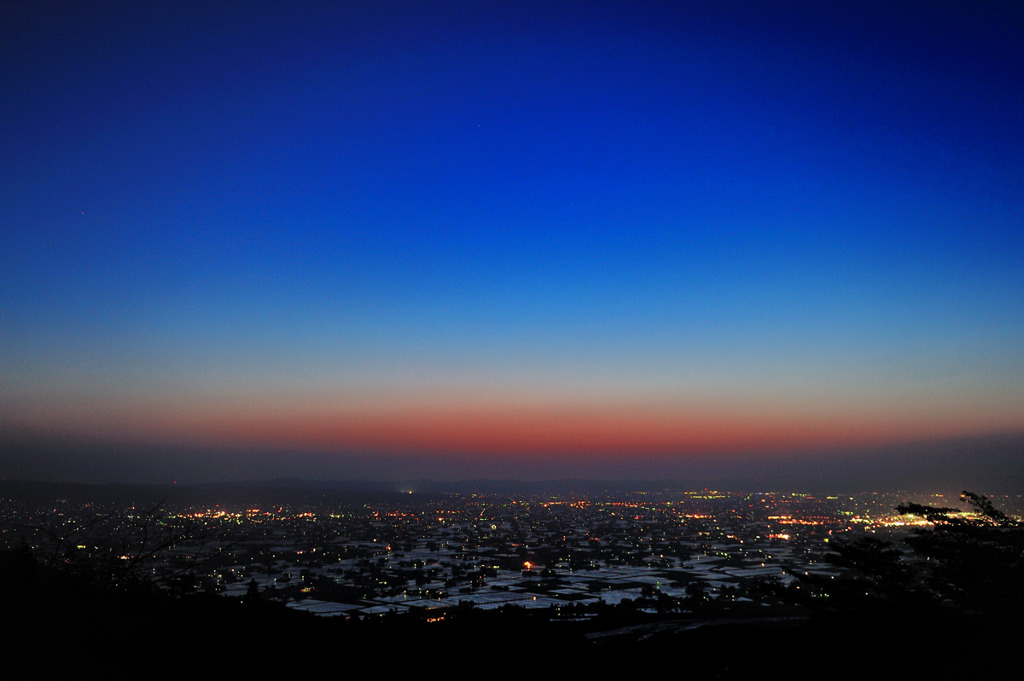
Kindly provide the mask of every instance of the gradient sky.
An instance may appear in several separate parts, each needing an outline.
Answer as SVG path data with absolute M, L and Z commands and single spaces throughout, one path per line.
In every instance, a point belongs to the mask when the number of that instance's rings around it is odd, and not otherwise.
M 7 433 L 162 447 L 165 471 L 177 446 L 261 452 L 261 473 L 315 451 L 331 475 L 393 475 L 398 461 L 409 474 L 537 476 L 536 461 L 562 462 L 559 471 L 598 476 L 609 462 L 658 462 L 659 474 L 672 475 L 691 461 L 794 452 L 820 457 L 839 449 L 1024 431 L 1024 12 L 1017 3 L 873 2 L 62 2 L 15 0 L 0 4 L 0 425 Z M 29 455 L 8 448 L 8 471 Z

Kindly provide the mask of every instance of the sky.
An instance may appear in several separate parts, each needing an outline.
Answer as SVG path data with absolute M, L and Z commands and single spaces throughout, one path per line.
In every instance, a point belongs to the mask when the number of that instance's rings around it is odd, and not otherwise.
M 972 456 L 969 443 L 1009 437 L 999 462 L 1024 462 L 1024 457 L 1024 246 L 1024 11 L 1014 2 L 344 2 L 67 2 L 11 0 L 0 4 L 0 437 L 0 477 L 93 480 L 237 479 L 274 475 L 370 478 L 688 476 L 726 464 L 735 471 L 827 466 L 853 454 L 879 462 L 910 447 L 918 466 Z

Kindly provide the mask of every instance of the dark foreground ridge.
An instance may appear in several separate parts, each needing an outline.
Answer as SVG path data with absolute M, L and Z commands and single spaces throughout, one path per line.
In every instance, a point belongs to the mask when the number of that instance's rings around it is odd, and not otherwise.
M 528 674 L 559 672 L 607 674 L 614 670 L 651 670 L 668 661 L 680 674 L 714 678 L 780 678 L 784 676 L 840 678 L 913 678 L 1011 671 L 1018 663 L 1024 601 L 1024 531 L 1018 521 L 995 507 L 987 497 L 964 492 L 959 507 L 901 503 L 898 513 L 928 521 L 896 542 L 869 535 L 834 542 L 830 560 L 844 568 L 839 580 L 811 572 L 795 582 L 763 581 L 743 590 L 743 597 L 709 599 L 703 586 L 693 583 L 682 599 L 651 589 L 635 599 L 530 609 L 510 603 L 492 611 L 476 608 L 467 601 L 442 609 L 412 608 L 370 616 L 322 618 L 285 605 L 261 593 L 254 580 L 243 597 L 198 592 L 184 579 L 159 588 L 140 572 L 110 572 L 107 563 L 81 558 L 81 548 L 50 560 L 26 544 L 0 552 L 0 651 L 11 678 L 57 675 L 100 665 L 112 678 L 180 676 L 183 667 L 237 673 L 265 672 L 274 665 L 295 666 L 329 658 L 333 671 L 354 671 L 367 665 L 393 673 L 487 674 L 510 668 Z
M 549 613 L 511 608 L 488 612 L 477 610 L 453 613 L 441 623 L 416 615 L 398 615 L 367 622 L 323 619 L 273 603 L 200 595 L 178 598 L 137 590 L 103 591 L 38 566 L 25 554 L 2 555 L 3 597 L 2 639 L 4 667 L 15 675 L 72 672 L 86 666 L 103 668 L 110 678 L 126 678 L 143 668 L 150 679 L 178 677 L 181 667 L 199 667 L 205 672 L 251 673 L 330 658 L 332 669 L 349 673 L 366 663 L 397 673 L 489 674 L 511 666 L 535 670 L 603 674 L 621 665 L 638 670 L 668 661 L 684 675 L 705 678 L 918 678 L 926 674 L 953 674 L 1010 669 L 1017 664 L 1021 625 L 1017 618 L 994 618 L 982 613 L 918 612 L 880 603 L 798 615 L 740 619 L 654 617 L 613 609 L 602 618 L 581 622 L 551 620 Z

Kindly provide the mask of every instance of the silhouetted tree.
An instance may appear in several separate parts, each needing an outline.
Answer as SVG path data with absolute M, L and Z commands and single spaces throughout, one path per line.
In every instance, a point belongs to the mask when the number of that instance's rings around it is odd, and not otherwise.
M 248 585 L 246 594 L 243 598 L 243 603 L 255 605 L 261 601 L 258 584 L 253 576 Z
M 969 514 L 949 508 L 937 508 L 906 503 L 896 508 L 900 513 L 918 515 L 933 523 L 932 529 L 916 529 L 906 542 L 918 555 L 927 559 L 920 569 L 924 586 L 936 597 L 962 611 L 997 616 L 1017 616 L 1024 605 L 1024 526 L 994 507 L 989 497 L 964 491 L 960 500 L 973 508 Z
M 842 607 L 871 602 L 919 609 L 941 609 L 961 614 L 975 614 L 999 618 L 1015 617 L 1024 607 L 1024 526 L 994 507 L 989 497 L 965 491 L 960 497 L 969 510 L 908 503 L 900 504 L 896 510 L 901 514 L 918 516 L 928 521 L 932 527 L 913 529 L 904 542 L 911 551 L 905 552 L 892 543 L 873 537 L 865 537 L 848 543 L 836 542 L 830 559 L 836 564 L 850 569 L 859 577 L 851 582 L 841 580 L 831 587 L 831 595 L 838 596 Z
M 903 601 L 908 596 L 911 577 L 901 551 L 890 542 L 873 536 L 865 536 L 849 542 L 836 542 L 833 546 L 835 553 L 829 556 L 831 562 L 840 567 L 847 568 L 859 576 L 851 583 L 842 580 L 833 589 L 833 596 L 840 597 L 842 606 L 861 605 L 873 601 Z

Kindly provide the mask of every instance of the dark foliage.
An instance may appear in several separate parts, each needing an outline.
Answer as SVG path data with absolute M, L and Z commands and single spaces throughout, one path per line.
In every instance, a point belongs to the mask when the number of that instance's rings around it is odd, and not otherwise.
M 933 523 L 933 529 L 918 529 L 905 541 L 924 562 L 916 567 L 922 587 L 944 605 L 965 613 L 976 613 L 1001 619 L 1017 617 L 1024 607 L 1024 526 L 993 507 L 991 499 L 965 491 L 960 498 L 973 510 L 965 514 L 952 509 L 924 507 L 908 504 L 897 507 L 901 513 L 919 515 Z
M 855 573 L 852 589 L 848 579 L 844 585 L 849 592 L 858 594 L 863 602 L 892 605 L 913 605 L 917 608 L 943 608 L 962 613 L 970 612 L 1003 617 L 1019 611 L 1024 604 L 1024 526 L 994 507 L 987 497 L 965 491 L 960 498 L 969 508 L 961 509 L 907 503 L 897 506 L 898 513 L 925 518 L 932 527 L 913 529 L 900 545 L 871 536 L 847 542 L 835 542 L 831 561 Z
M 837 546 L 834 560 L 859 577 L 836 584 L 809 584 L 797 594 L 831 592 L 824 609 L 774 607 L 768 613 L 752 602 L 750 612 L 713 613 L 698 582 L 689 591 L 690 614 L 678 615 L 676 603 L 655 619 L 628 602 L 590 613 L 578 607 L 560 615 L 508 606 L 499 612 L 454 608 L 440 621 L 422 611 L 359 621 L 326 620 L 290 610 L 260 595 L 253 582 L 245 599 L 176 594 L 129 582 L 115 587 L 107 580 L 84 579 L 72 562 L 37 559 L 25 548 L 0 554 L 0 641 L 10 678 L 71 672 L 84 663 L 116 678 L 145 672 L 150 679 L 176 676 L 199 663 L 206 672 L 265 673 L 270 660 L 329 655 L 340 673 L 369 665 L 377 671 L 408 672 L 443 668 L 449 673 L 486 673 L 533 661 L 551 672 L 608 673 L 619 662 L 672 660 L 681 674 L 722 679 L 826 674 L 831 677 L 918 678 L 926 675 L 947 676 L 1016 664 L 1022 606 L 1024 527 L 993 507 L 987 497 L 963 493 L 967 511 L 906 504 L 899 511 L 928 518 L 932 528 L 915 531 L 901 546 L 870 537 Z M 646 605 L 660 603 L 655 593 Z

